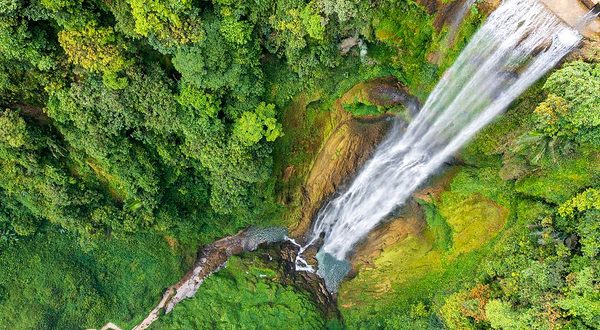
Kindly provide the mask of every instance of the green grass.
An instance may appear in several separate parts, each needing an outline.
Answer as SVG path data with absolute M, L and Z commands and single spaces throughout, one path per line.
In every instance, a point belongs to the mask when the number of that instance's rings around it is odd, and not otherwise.
M 182 259 L 171 251 L 163 238 L 154 234 L 140 234 L 124 239 L 106 239 L 87 243 L 82 247 L 74 235 L 49 225 L 30 238 L 19 240 L 0 252 L 0 267 L 2 271 L 0 286 L 5 291 L 0 300 L 0 329 L 65 329 L 98 328 L 111 321 L 123 328 L 130 328 L 143 319 L 158 301 L 164 288 L 176 282 L 183 273 Z

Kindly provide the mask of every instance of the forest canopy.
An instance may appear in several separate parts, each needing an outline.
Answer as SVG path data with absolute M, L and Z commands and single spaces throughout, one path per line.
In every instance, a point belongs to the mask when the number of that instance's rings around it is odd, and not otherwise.
M 342 106 L 344 94 L 364 82 L 391 77 L 399 88 L 423 101 L 491 10 L 485 0 L 473 3 L 457 30 L 450 28 L 454 1 L 367 0 L 0 0 L 0 329 L 64 329 L 97 328 L 112 320 L 124 328 L 136 325 L 155 304 L 158 297 L 194 264 L 197 248 L 252 225 L 287 225 L 301 216 L 291 211 L 304 195 L 305 167 L 311 164 L 340 116 L 373 118 L 382 113 L 399 115 L 407 110 L 356 102 Z M 157 325 L 161 328 L 219 325 L 223 328 L 251 328 L 405 329 L 414 324 L 425 329 L 555 329 L 592 329 L 600 327 L 600 265 L 600 62 L 598 40 L 586 40 L 587 48 L 577 52 L 515 102 L 505 114 L 479 134 L 455 159 L 458 173 L 438 200 L 420 201 L 440 253 L 448 257 L 455 248 L 444 212 L 464 201 L 488 200 L 510 214 L 499 235 L 474 251 L 446 262 L 438 272 L 423 274 L 421 281 L 393 283 L 393 291 L 370 306 L 365 295 L 339 307 L 341 318 L 327 321 L 306 292 L 283 283 L 282 274 L 266 268 L 249 256 L 232 259 L 231 266 L 207 281 L 203 297 L 190 301 Z M 209 308 L 212 314 L 193 317 Z

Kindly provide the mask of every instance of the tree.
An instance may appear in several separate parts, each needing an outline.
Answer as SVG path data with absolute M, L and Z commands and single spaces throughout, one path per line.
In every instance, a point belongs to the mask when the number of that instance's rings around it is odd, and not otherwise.
M 551 93 L 546 101 L 541 104 L 536 111 L 541 118 L 541 129 L 550 131 L 546 134 L 570 135 L 578 142 L 594 146 L 598 146 L 600 142 L 600 104 L 598 100 L 600 96 L 600 65 L 578 61 L 567 64 L 550 75 L 543 88 Z
M 510 304 L 496 299 L 492 299 L 487 303 L 486 308 L 486 315 L 490 322 L 493 329 L 518 330 L 527 328 L 519 319 L 518 314 L 511 309 Z
M 347 22 L 353 18 L 357 18 L 359 11 L 358 6 L 356 2 L 349 0 L 323 0 L 318 2 L 326 15 L 335 15 L 340 22 L 343 23 Z
M 259 142 L 264 137 L 268 142 L 272 142 L 278 137 L 283 135 L 281 124 L 277 122 L 276 117 L 275 106 L 271 104 L 267 105 L 262 101 L 255 110 L 254 112 L 244 112 L 240 118 L 236 123 L 234 129 L 234 135 L 243 145 L 250 146 Z
M 572 274 L 574 278 L 573 285 L 569 287 L 565 298 L 561 299 L 558 304 L 562 309 L 566 310 L 569 315 L 581 319 L 585 325 L 591 328 L 600 328 L 600 305 L 598 294 L 599 276 L 597 268 L 593 267 L 587 267 L 576 273 Z
M 97 175 L 107 182 L 117 195 L 134 204 L 139 202 L 143 203 L 147 212 L 153 210 L 160 200 L 160 178 L 163 168 L 159 164 L 157 149 L 165 150 L 165 158 L 177 149 L 169 148 L 168 134 L 177 110 L 170 83 L 161 71 L 155 69 L 146 74 L 136 70 L 128 76 L 130 83 L 122 90 L 116 91 L 106 86 L 93 77 L 79 83 L 72 84 L 70 88 L 57 91 L 50 100 L 48 110 L 49 116 L 56 120 L 58 128 L 75 151 L 85 155 L 83 167 L 91 167 Z
M 592 188 L 588 188 L 588 189 L 569 200 L 559 206 L 558 211 L 559 215 L 564 217 L 569 216 L 574 216 L 578 212 L 583 212 L 590 209 L 595 208 L 600 210 L 600 190 Z
M 116 89 L 124 88 L 127 83 L 126 77 L 117 78 L 117 74 L 131 66 L 133 61 L 128 59 L 125 54 L 127 49 L 122 40 L 117 40 L 116 36 L 112 27 L 96 27 L 95 23 L 91 23 L 81 30 L 61 31 L 58 35 L 58 40 L 68 56 L 70 62 L 81 66 L 94 73 L 103 73 L 104 81 L 109 87 Z
M 544 86 L 545 89 L 561 97 L 570 102 L 571 117 L 570 120 L 578 126 L 596 126 L 600 125 L 600 105 L 597 101 L 600 96 L 600 65 L 577 61 L 566 64 L 560 69 L 554 72 L 547 80 Z
M 192 7 L 192 1 L 188 0 L 170 0 L 166 1 L 154 0 L 129 0 L 131 11 L 135 24 L 135 32 L 142 36 L 157 39 L 159 49 L 163 52 L 170 52 L 171 49 L 184 45 L 199 41 L 203 38 L 203 33 L 198 15 L 199 9 Z
M 538 105 L 535 110 L 536 118 L 538 123 L 537 125 L 539 130 L 543 131 L 544 134 L 551 136 L 571 134 L 577 129 L 568 127 L 569 123 L 564 121 L 566 121 L 566 117 L 569 111 L 568 106 L 569 108 L 568 102 L 564 99 L 551 93 L 546 100 Z
M 34 217 L 16 217 L 12 223 L 12 228 L 20 235 L 29 234 L 36 230 L 31 226 L 37 222 L 35 218 L 44 218 L 71 230 L 77 231 L 85 235 L 102 232 L 107 228 L 103 223 L 91 227 L 87 214 L 101 203 L 111 203 L 104 199 L 98 188 L 97 182 L 92 179 L 84 181 L 73 176 L 69 172 L 66 162 L 69 158 L 69 153 L 60 137 L 50 127 L 38 127 L 26 121 L 14 110 L 6 110 L 0 114 L 0 126 L 4 128 L 0 143 L 0 190 L 8 197 L 6 207 L 12 209 L 25 208 Z
M 0 144 L 7 148 L 29 148 L 30 141 L 25 122 L 16 112 L 6 108 L 3 112 L 0 112 Z
M 239 102 L 240 106 L 252 106 L 257 103 L 256 98 L 263 94 L 263 74 L 259 67 L 260 47 L 257 42 L 244 42 L 247 35 L 251 30 L 247 30 L 240 36 L 242 25 L 250 29 L 251 26 L 243 22 L 234 23 L 238 28 L 231 27 L 231 17 L 222 21 L 214 14 L 207 12 L 202 17 L 205 30 L 205 36 L 203 40 L 193 45 L 182 47 L 176 51 L 173 60 L 173 65 L 182 75 L 183 80 L 197 88 L 211 91 L 219 95 L 225 95 L 233 100 L 231 107 L 238 106 L 233 102 Z M 229 119 L 235 119 L 238 115 L 232 112 Z

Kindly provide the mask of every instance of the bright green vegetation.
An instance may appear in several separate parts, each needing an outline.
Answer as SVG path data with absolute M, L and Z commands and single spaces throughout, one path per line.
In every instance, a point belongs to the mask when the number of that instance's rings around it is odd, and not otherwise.
M 481 132 L 462 154 L 464 164 L 456 175 L 452 174 L 449 188 L 437 194 L 433 200 L 421 201 L 427 217 L 427 226 L 424 231 L 411 235 L 385 250 L 373 260 L 375 268 L 363 268 L 357 277 L 345 283 L 341 289 L 341 310 L 349 329 L 595 329 L 600 327 L 600 265 L 597 260 L 600 250 L 600 201 L 598 191 L 600 184 L 600 126 L 597 120 L 600 92 L 600 65 L 597 57 L 586 57 L 587 62 L 574 61 L 557 70 L 523 96 L 507 113 Z
M 197 247 L 254 224 L 295 226 L 300 216 L 303 184 L 323 143 L 348 110 L 359 116 L 389 112 L 403 114 L 401 107 L 378 107 L 362 99 L 340 99 L 356 85 L 375 78 L 392 76 L 423 101 L 484 18 L 475 5 L 453 37 L 448 26 L 453 17 L 442 17 L 412 0 L 249 0 L 176 1 L 172 0 L 0 0 L 0 329 L 59 329 L 98 328 L 110 321 L 128 329 L 142 320 L 156 303 L 164 289 L 175 282 L 193 264 Z M 378 269 L 364 268 L 354 280 L 347 282 L 340 302 L 344 321 L 324 320 L 307 294 L 283 283 L 275 271 L 248 256 L 232 259 L 228 268 L 208 279 L 196 298 L 185 302 L 157 324 L 156 328 L 275 328 L 298 329 L 347 328 L 550 328 L 558 325 L 574 329 L 598 328 L 599 229 L 600 124 L 598 51 L 592 47 L 525 94 L 506 115 L 482 132 L 461 154 L 463 163 L 447 190 L 420 202 L 427 215 L 427 227 L 386 250 L 374 262 Z M 361 41 L 342 56 L 339 45 L 350 36 Z
M 122 240 L 97 241 L 89 250 L 83 250 L 76 236 L 51 224 L 38 229 L 37 233 L 4 246 L 0 258 L 0 268 L 2 272 L 0 279 L 0 324 L 7 329 L 32 329 L 36 328 L 67 329 L 94 328 L 110 319 L 125 328 L 131 328 L 147 314 L 148 310 L 166 287 L 177 281 L 184 271 L 181 266 L 181 258 L 170 251 L 166 242 L 157 234 L 137 234 Z
M 427 227 L 422 231 L 409 233 L 406 238 L 386 249 L 374 260 L 375 268 L 364 268 L 356 278 L 343 284 L 340 290 L 341 294 L 340 302 L 345 320 L 350 328 L 370 329 L 385 328 L 411 329 L 410 324 L 418 324 L 422 328 L 442 328 L 443 323 L 439 316 L 430 311 L 430 300 L 470 278 L 476 271 L 484 255 L 484 251 L 489 251 L 488 242 L 497 235 L 507 221 L 508 213 L 504 205 L 496 203 L 493 199 L 493 193 L 484 193 L 488 183 L 497 182 L 496 178 L 483 176 L 493 174 L 483 168 L 481 177 L 472 177 L 479 174 L 468 168 L 462 168 L 456 175 L 449 173 L 451 177 L 450 189 L 442 192 L 432 201 L 419 201 L 425 211 Z M 499 185 L 498 191 L 505 187 Z
M 48 220 L 89 240 L 109 234 L 117 237 L 148 230 L 167 235 L 188 246 L 195 246 L 259 221 L 276 221 L 281 208 L 274 202 L 273 141 L 285 135 L 281 120 L 282 112 L 292 97 L 305 90 L 322 90 L 315 112 L 330 111 L 332 102 L 356 83 L 373 77 L 395 75 L 422 97 L 435 84 L 443 67 L 428 63 L 425 55 L 441 48 L 446 29 L 439 33 L 431 26 L 435 17 L 411 1 L 382 1 L 374 5 L 367 2 L 325 1 L 321 3 L 286 0 L 241 2 L 233 1 L 193 2 L 87 1 L 44 1 L 30 5 L 18 0 L 6 0 L 0 12 L 0 93 L 2 136 L 0 188 L 8 204 L 20 205 L 32 214 L 27 227 L 16 219 L 6 224 L 8 230 L 22 236 L 35 231 L 35 223 Z M 362 46 L 355 46 L 347 57 L 339 54 L 338 41 L 353 34 L 361 38 Z M 387 56 L 398 47 L 405 49 L 401 57 Z M 465 26 L 472 26 L 481 17 L 476 13 Z M 399 20 L 389 20 L 390 12 L 398 14 Z M 357 53 L 366 46 L 368 58 Z M 315 117 L 303 116 L 309 122 Z
M 170 314 L 157 323 L 156 329 L 323 329 L 325 321 L 306 294 L 299 293 L 291 287 L 278 284 L 277 277 L 281 275 L 267 265 L 263 265 L 260 259 L 247 256 L 240 258 L 234 256 L 230 259 L 226 268 L 207 279 L 194 298 L 183 302 Z M 250 259 L 252 264 L 248 265 Z
M 426 53 L 438 49 L 445 32 L 432 29 L 433 16 L 411 1 L 318 1 L 276 0 L 230 1 L 46 0 L 42 1 L 4 0 L 0 2 L 0 259 L 3 263 L 0 328 L 60 328 L 99 327 L 108 321 L 129 326 L 153 306 L 161 291 L 194 262 L 196 247 L 253 224 L 292 224 L 296 209 L 282 206 L 281 193 L 287 186 L 298 188 L 325 136 L 335 100 L 359 82 L 373 78 L 394 75 L 422 97 L 434 85 L 443 69 L 427 62 Z M 359 37 L 363 45 L 354 47 L 343 57 L 337 47 L 344 38 Z M 289 164 L 299 164 L 298 178 L 285 184 L 278 180 Z M 293 111 L 293 100 L 301 100 L 303 95 L 312 95 L 310 100 Z M 387 20 L 388 11 L 417 19 Z M 401 58 L 388 56 L 399 46 L 407 49 Z M 139 252 L 151 250 L 155 261 L 146 260 Z M 15 319 L 14 312 L 20 309 L 31 311 Z M 360 56 L 362 46 L 370 55 Z

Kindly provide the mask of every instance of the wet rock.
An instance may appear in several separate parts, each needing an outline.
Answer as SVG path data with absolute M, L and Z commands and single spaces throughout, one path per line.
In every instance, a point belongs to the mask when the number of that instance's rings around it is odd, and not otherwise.
M 418 111 L 421 106 L 420 101 L 410 93 L 409 89 L 403 85 L 393 76 L 377 78 L 370 81 L 358 83 L 354 86 L 339 99 L 343 106 L 357 102 L 379 106 L 389 106 L 402 105 L 414 112 Z
M 583 40 L 580 47 L 571 53 L 565 58 L 564 62 L 580 61 L 593 62 L 600 57 L 600 37 L 595 38 L 587 38 Z
M 405 239 L 410 235 L 415 235 L 423 231 L 426 226 L 425 216 L 420 206 L 414 200 L 410 200 L 403 208 L 398 217 L 392 221 L 387 222 L 382 224 L 370 233 L 366 239 L 359 245 L 350 260 L 352 266 L 352 270 L 348 277 L 355 277 L 358 270 L 358 266 L 361 265 L 366 267 L 375 268 L 374 260 L 387 248 Z
M 426 58 L 429 63 L 434 64 L 438 64 L 438 63 L 440 60 L 441 56 L 439 51 L 433 51 L 429 53 Z
M 369 95 L 370 100 L 374 100 L 381 105 L 395 105 L 402 104 L 411 111 L 411 115 L 415 115 L 421 108 L 421 104 L 417 98 L 410 94 L 405 90 L 401 88 L 397 85 L 378 85 L 371 89 Z
M 343 117 L 347 118 L 339 123 L 322 147 L 309 172 L 302 191 L 303 196 L 300 219 L 297 226 L 291 231 L 290 236 L 302 242 L 310 227 L 312 219 L 317 211 L 335 192 L 343 189 L 351 180 L 358 169 L 369 159 L 376 147 L 385 136 L 393 122 L 394 115 L 388 114 L 376 116 L 364 116 L 356 118 L 344 110 L 344 105 L 353 103 L 357 101 L 380 106 L 387 106 L 402 105 L 409 109 L 413 116 L 420 108 L 420 101 L 415 97 L 393 77 L 384 77 L 357 84 L 340 98 L 335 104 L 336 112 L 345 113 Z
M 306 261 L 309 265 L 318 266 L 318 260 L 316 259 L 316 255 L 323 244 L 324 242 L 323 236 L 319 237 L 319 238 L 316 243 L 314 243 L 310 246 L 304 251 L 303 256 Z
M 462 8 L 468 0 L 457 0 L 447 3 L 439 3 L 438 6 L 436 15 L 433 24 L 436 29 L 438 33 L 446 26 L 450 26 L 457 23 L 457 19 L 460 19 L 461 11 Z
M 485 0 L 477 4 L 478 9 L 483 15 L 487 16 L 493 12 L 501 3 L 501 0 Z
M 316 274 L 303 271 L 299 272 L 295 270 L 295 261 L 299 248 L 290 242 L 283 242 L 277 247 L 279 252 L 279 260 L 276 260 L 284 271 L 282 281 L 287 285 L 295 286 L 298 289 L 309 293 L 311 297 L 326 319 L 335 318 L 339 317 L 339 312 L 337 308 L 337 295 L 331 293 L 327 290 L 323 279 Z
M 428 201 L 432 198 L 438 198 L 442 192 L 448 189 L 453 179 L 460 169 L 459 166 L 449 168 L 441 174 L 431 178 L 424 187 L 414 193 L 413 198 L 406 203 L 399 211 L 393 219 L 382 224 L 372 231 L 364 241 L 358 245 L 350 260 L 353 268 L 348 277 L 352 278 L 357 275 L 351 273 L 359 273 L 359 264 L 363 267 L 372 268 L 376 267 L 374 260 L 385 250 L 399 243 L 411 235 L 414 236 L 423 232 L 427 226 L 425 214 L 422 207 L 415 201 L 418 199 Z
M 359 39 L 354 37 L 348 37 L 341 42 L 339 47 L 340 51 L 340 54 L 343 56 L 347 54 L 350 50 L 353 47 L 358 45 L 359 43 Z
M 392 123 L 384 116 L 365 118 L 348 120 L 337 127 L 325 144 L 316 158 L 310 171 L 303 189 L 302 213 L 300 222 L 296 228 L 292 230 L 290 236 L 295 238 L 302 242 L 305 235 L 309 230 L 312 218 L 316 212 L 331 195 L 343 187 L 347 183 L 346 179 L 351 178 L 365 161 L 369 159 L 377 144 L 382 140 Z

